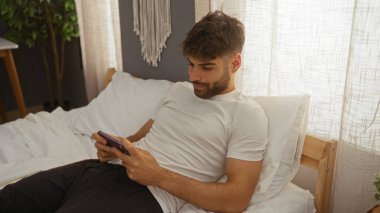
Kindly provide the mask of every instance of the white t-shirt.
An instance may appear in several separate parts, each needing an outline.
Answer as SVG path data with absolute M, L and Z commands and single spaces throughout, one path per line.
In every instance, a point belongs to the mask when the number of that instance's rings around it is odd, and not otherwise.
M 248 99 L 236 90 L 229 93 L 215 96 L 209 99 L 202 99 L 195 96 L 192 85 L 187 82 L 180 82 L 173 85 L 166 96 L 161 100 L 153 117 L 154 123 L 149 133 L 135 145 L 150 152 L 159 163 L 163 167 L 180 174 L 204 182 L 215 182 L 225 174 L 225 166 L 226 158 L 232 158 L 253 161 L 262 160 L 267 142 L 267 117 L 261 107 L 252 98 Z M 186 202 L 157 187 L 147 186 L 151 191 L 161 206 L 164 212 L 177 212 Z

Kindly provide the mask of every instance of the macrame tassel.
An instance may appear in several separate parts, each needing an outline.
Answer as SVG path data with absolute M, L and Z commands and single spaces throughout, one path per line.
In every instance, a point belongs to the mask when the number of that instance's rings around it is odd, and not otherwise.
M 144 60 L 150 65 L 157 67 L 159 62 L 161 58 L 161 54 L 162 50 L 166 47 L 166 39 L 170 36 L 171 32 L 171 23 L 170 4 L 170 0 L 133 0 L 133 22 L 134 32 L 140 37 L 141 49 Z

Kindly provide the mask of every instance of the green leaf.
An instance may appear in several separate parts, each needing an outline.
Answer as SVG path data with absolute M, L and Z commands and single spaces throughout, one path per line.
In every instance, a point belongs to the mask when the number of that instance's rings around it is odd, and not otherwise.
M 33 31 L 32 34 L 32 39 L 35 40 L 36 40 L 37 36 L 37 32 L 35 31 Z
M 62 15 L 58 14 L 54 14 L 53 19 L 55 22 L 58 22 L 62 20 Z
M 8 10 L 8 12 L 11 18 L 12 17 L 14 16 L 15 9 L 13 7 L 9 7 Z
M 69 19 L 74 22 L 76 23 L 77 22 L 77 18 L 76 14 L 72 15 L 71 15 Z
M 376 200 L 380 200 L 380 176 L 378 176 L 377 175 L 376 180 L 374 183 L 375 186 L 377 191 L 375 194 L 375 198 Z
M 29 12 L 29 16 L 31 17 L 35 17 L 34 16 L 36 12 L 37 11 L 33 8 L 30 8 Z
M 0 21 L 5 24 L 5 29 L 7 29 L 4 36 L 6 35 L 10 37 L 14 42 L 27 45 L 29 47 L 45 43 L 49 43 L 49 37 L 50 31 L 48 30 L 47 19 L 45 11 L 45 5 L 49 3 L 49 12 L 52 16 L 53 28 L 57 36 L 69 41 L 74 37 L 79 37 L 79 30 L 77 20 L 77 16 L 75 8 L 75 1 L 73 0 L 0 0 Z
M 18 31 L 22 31 L 23 27 L 23 25 L 21 21 L 19 20 L 15 20 L 14 26 L 16 30 L 17 28 Z
M 1 8 L 1 15 L 4 15 L 8 13 L 9 8 L 5 6 L 4 7 L 2 3 Z
M 26 45 L 30 48 L 34 46 L 34 40 L 30 39 L 26 39 Z
M 74 6 L 73 2 L 69 1 L 65 1 L 64 5 L 64 9 L 67 11 L 69 11 L 75 9 L 75 4 Z

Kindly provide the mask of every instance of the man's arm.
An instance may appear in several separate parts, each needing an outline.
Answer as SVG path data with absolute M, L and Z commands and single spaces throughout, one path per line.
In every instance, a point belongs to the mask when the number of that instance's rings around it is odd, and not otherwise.
M 139 141 L 140 139 L 145 137 L 146 135 L 150 130 L 154 122 L 154 120 L 153 119 L 149 119 L 136 133 L 127 137 L 128 140 L 133 143 L 134 142 Z
M 158 181 L 157 186 L 180 198 L 201 208 L 206 210 L 220 212 L 243 212 L 247 207 L 257 184 L 261 168 L 261 161 L 246 161 L 229 158 L 226 163 L 226 167 L 227 181 L 224 183 L 204 183 L 166 170 L 160 181 Z
M 206 210 L 220 212 L 241 212 L 246 209 L 257 184 L 261 168 L 262 161 L 247 161 L 230 158 L 227 158 L 226 165 L 227 182 L 223 183 L 204 183 L 168 170 L 159 166 L 157 162 L 150 153 L 146 151 L 133 146 L 128 140 L 123 140 L 124 145 L 132 156 L 125 155 L 116 149 L 112 149 L 116 156 L 122 160 L 123 164 L 126 168 L 129 178 L 143 185 L 150 185 L 159 187 L 175 196 Z

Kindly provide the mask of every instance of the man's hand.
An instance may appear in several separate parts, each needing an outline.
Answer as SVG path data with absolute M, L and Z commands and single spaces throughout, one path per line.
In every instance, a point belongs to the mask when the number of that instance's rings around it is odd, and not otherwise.
M 130 179 L 135 181 L 143 185 L 151 185 L 155 186 L 159 183 L 163 173 L 167 170 L 161 167 L 151 154 L 147 151 L 136 147 L 127 139 L 123 139 L 120 140 L 123 144 L 130 154 L 130 156 L 126 155 L 115 148 L 111 149 L 114 155 L 118 158 L 122 160 L 122 165 L 126 168 L 127 174 Z
M 108 146 L 106 140 L 98 134 L 97 133 L 93 133 L 92 136 L 92 138 L 96 141 L 95 146 L 97 149 L 97 155 L 98 159 L 102 162 L 107 162 L 113 160 L 115 157 L 114 153 L 111 151 L 111 147 Z

